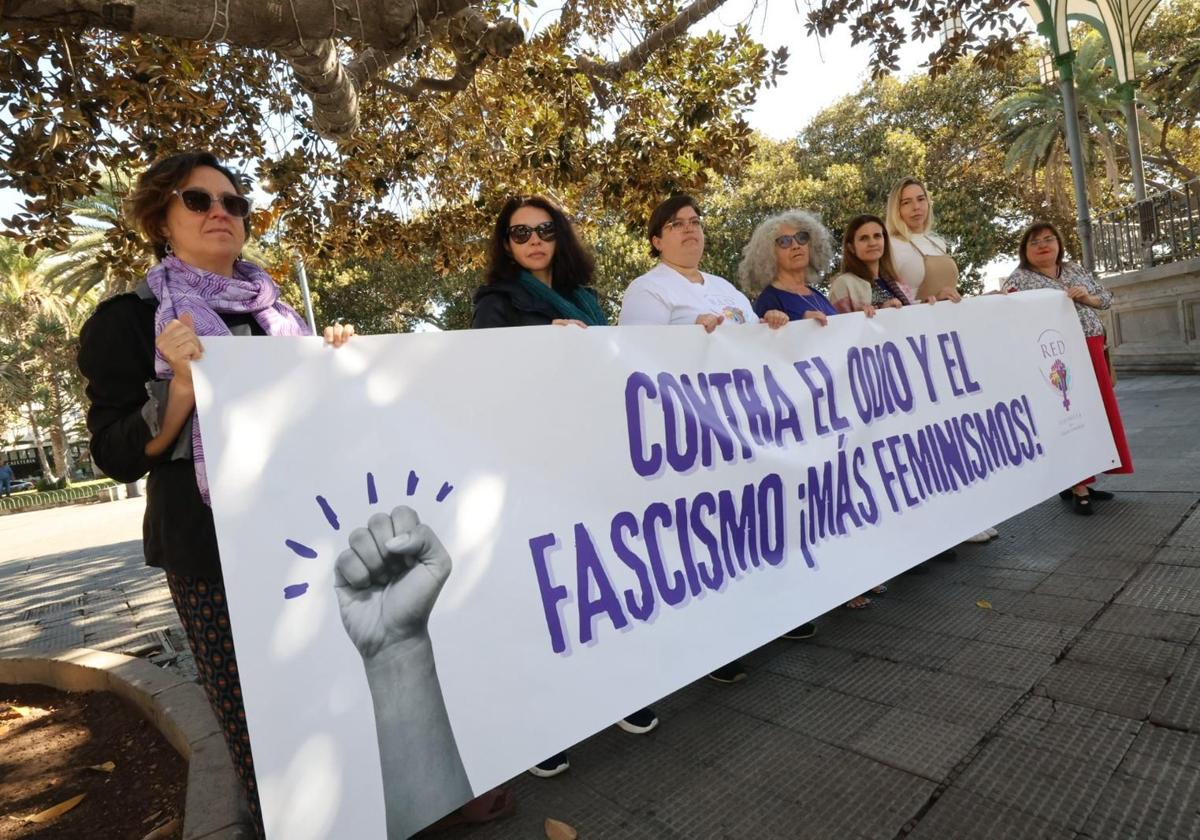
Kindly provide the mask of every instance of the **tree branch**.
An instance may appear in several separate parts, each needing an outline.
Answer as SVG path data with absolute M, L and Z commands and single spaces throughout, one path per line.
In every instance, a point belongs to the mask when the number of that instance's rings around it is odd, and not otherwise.
M 471 82 L 481 64 L 488 58 L 505 58 L 523 41 L 524 33 L 514 20 L 504 18 L 495 24 L 490 24 L 471 6 L 456 14 L 449 22 L 447 35 L 456 58 L 455 73 L 448 78 L 421 78 L 409 86 L 382 80 L 379 85 L 413 101 L 424 92 L 458 92 L 464 90 Z
M 334 140 L 347 139 L 358 128 L 358 87 L 338 58 L 335 43 L 328 39 L 315 42 L 294 42 L 277 48 L 277 52 L 291 64 L 298 82 L 309 93 L 313 103 L 313 116 L 317 129 L 322 135 Z
M 728 0 L 698 0 L 669 22 L 651 33 L 622 57 L 612 62 L 597 62 L 583 55 L 576 59 L 576 67 L 590 77 L 612 81 L 629 72 L 642 68 L 654 53 L 670 42 L 681 36 L 693 25 L 724 4 Z

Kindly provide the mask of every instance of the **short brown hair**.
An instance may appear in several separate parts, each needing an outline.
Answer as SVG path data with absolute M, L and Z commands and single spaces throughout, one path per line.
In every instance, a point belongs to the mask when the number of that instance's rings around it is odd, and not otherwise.
M 1048 229 L 1055 237 L 1058 244 L 1058 251 L 1055 264 L 1061 266 L 1064 261 L 1064 244 L 1061 236 L 1054 225 L 1048 222 L 1034 222 L 1025 232 L 1021 238 L 1018 255 L 1020 268 L 1034 270 L 1032 264 L 1028 261 L 1027 250 L 1028 244 L 1035 234 Z
M 127 201 L 129 210 L 134 220 L 150 243 L 158 260 L 165 258 L 167 241 L 162 232 L 168 207 L 175 191 L 185 182 L 194 169 L 204 166 L 217 170 L 229 180 L 239 195 L 244 194 L 244 181 L 209 152 L 189 152 L 175 154 L 155 162 L 140 177 L 136 188 Z M 250 215 L 242 220 L 248 238 L 251 231 Z
M 666 200 L 656 207 L 650 217 L 648 224 L 648 239 L 650 243 L 650 256 L 657 258 L 661 256 L 661 252 L 655 247 L 652 240 L 656 237 L 661 237 L 664 226 L 684 207 L 691 207 L 699 216 L 703 214 L 696 200 L 688 194 L 678 194 Z

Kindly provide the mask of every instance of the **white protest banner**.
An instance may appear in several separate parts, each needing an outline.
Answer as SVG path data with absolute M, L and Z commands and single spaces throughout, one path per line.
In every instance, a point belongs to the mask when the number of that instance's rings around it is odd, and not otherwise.
M 1115 450 L 1073 305 L 1060 293 L 1033 292 L 831 318 L 828 327 L 801 321 L 774 332 L 763 326 L 604 328 L 537 328 L 356 338 L 337 351 L 314 339 L 206 339 L 196 390 L 212 497 L 263 810 L 269 837 L 290 839 L 404 837 L 475 795 L 732 659 L 1093 473 L 1117 465 Z

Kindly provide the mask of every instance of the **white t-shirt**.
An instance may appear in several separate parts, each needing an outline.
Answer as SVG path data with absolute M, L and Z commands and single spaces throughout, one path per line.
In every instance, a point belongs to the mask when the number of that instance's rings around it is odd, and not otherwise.
M 892 263 L 900 280 L 915 292 L 920 288 L 925 276 L 924 256 L 945 255 L 947 247 L 945 240 L 932 232 L 922 234 L 910 234 L 910 241 L 905 241 L 895 236 L 890 237 Z
M 693 283 L 673 268 L 661 263 L 654 268 L 634 280 L 625 292 L 618 322 L 619 326 L 694 324 L 699 316 L 709 314 L 723 315 L 728 323 L 756 323 L 758 319 L 748 298 L 729 282 L 718 276 L 702 273 L 704 283 Z

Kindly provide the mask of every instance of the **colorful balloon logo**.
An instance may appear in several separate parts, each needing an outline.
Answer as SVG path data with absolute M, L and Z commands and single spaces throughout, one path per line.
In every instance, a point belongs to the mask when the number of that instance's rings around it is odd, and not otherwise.
M 1068 392 L 1070 385 L 1070 375 L 1068 369 L 1061 359 L 1055 361 L 1051 367 L 1048 377 L 1050 385 L 1062 395 L 1064 410 L 1070 411 L 1070 401 L 1068 396 Z

